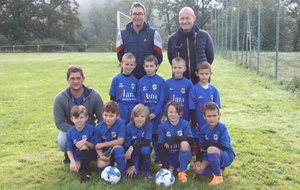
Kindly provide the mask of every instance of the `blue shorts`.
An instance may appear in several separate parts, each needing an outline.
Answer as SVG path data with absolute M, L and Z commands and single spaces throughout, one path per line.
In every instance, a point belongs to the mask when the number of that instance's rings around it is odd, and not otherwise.
M 221 154 L 221 163 L 220 167 L 227 167 L 231 165 L 235 157 L 236 156 L 232 153 L 219 149 Z M 208 161 L 208 157 L 206 154 L 203 158 L 203 160 L 204 160 Z

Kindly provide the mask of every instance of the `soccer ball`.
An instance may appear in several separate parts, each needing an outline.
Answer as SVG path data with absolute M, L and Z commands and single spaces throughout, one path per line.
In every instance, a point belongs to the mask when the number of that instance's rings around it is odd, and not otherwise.
M 165 169 L 163 170 L 158 171 L 156 175 L 155 176 L 155 181 L 157 185 L 169 187 L 173 185 L 175 181 L 175 178 L 172 172 L 168 170 Z
M 112 184 L 118 183 L 120 181 L 121 175 L 121 174 L 118 168 L 112 166 L 108 166 L 102 171 L 101 176 L 102 181 Z

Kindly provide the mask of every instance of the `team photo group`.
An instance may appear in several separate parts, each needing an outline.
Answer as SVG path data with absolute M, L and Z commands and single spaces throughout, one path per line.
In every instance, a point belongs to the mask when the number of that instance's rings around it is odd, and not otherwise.
M 58 148 L 64 153 L 64 163 L 70 165 L 70 171 L 83 174 L 79 182 L 87 182 L 91 176 L 91 162 L 95 161 L 100 172 L 102 180 L 113 184 L 140 175 L 147 179 L 154 179 L 158 185 L 171 186 L 176 178 L 180 183 L 188 183 L 187 171 L 192 170 L 198 175 L 213 176 L 208 185 L 216 185 L 224 182 L 223 174 L 235 159 L 235 154 L 230 142 L 230 137 L 226 125 L 220 122 L 221 99 L 217 88 L 210 83 L 212 72 L 211 65 L 214 59 L 214 51 L 212 39 L 206 31 L 200 29 L 195 25 L 196 17 L 193 10 L 189 7 L 183 7 L 178 14 L 180 26 L 177 31 L 168 37 L 167 58 L 170 63 L 170 78 L 164 79 L 156 73 L 163 59 L 162 46 L 162 41 L 159 33 L 146 22 L 147 15 L 146 9 L 142 3 L 136 2 L 131 5 L 130 14 L 131 21 L 118 33 L 116 46 L 117 56 L 121 68 L 112 79 L 109 92 L 110 100 L 104 103 L 99 93 L 92 88 L 84 85 L 85 77 L 83 70 L 80 66 L 70 65 L 67 71 L 66 80 L 70 85 L 55 97 L 53 110 L 55 125 L 60 131 L 57 137 Z M 158 165 L 162 168 L 156 173 L 151 173 L 151 162 Z M 166 182 L 158 178 L 170 175 L 170 182 Z

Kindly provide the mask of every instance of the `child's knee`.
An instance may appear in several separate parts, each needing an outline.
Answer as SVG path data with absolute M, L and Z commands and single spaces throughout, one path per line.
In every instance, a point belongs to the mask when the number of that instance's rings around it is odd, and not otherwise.
M 146 155 L 147 155 L 151 153 L 151 148 L 149 147 L 142 147 L 141 150 L 141 154 Z

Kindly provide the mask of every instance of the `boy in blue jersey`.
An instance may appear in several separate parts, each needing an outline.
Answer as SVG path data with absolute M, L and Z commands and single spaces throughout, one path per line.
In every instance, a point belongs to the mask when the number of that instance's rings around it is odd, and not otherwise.
M 152 124 L 150 121 L 150 113 L 148 107 L 142 104 L 137 104 L 134 108 L 131 115 L 130 122 L 127 126 L 126 131 L 126 136 L 124 144 L 125 149 L 127 150 L 124 157 L 128 160 L 127 163 L 128 168 L 127 173 L 128 177 L 132 177 L 140 173 L 140 167 L 142 167 L 145 176 L 148 180 L 152 177 L 150 171 L 151 156 L 152 148 L 150 145 L 152 137 Z
M 77 173 L 82 169 L 83 171 L 83 175 L 81 179 L 81 183 L 89 180 L 91 174 L 90 167 L 90 162 L 94 154 L 95 145 L 94 128 L 92 125 L 86 124 L 88 117 L 87 109 L 81 105 L 76 105 L 78 106 L 73 106 L 70 112 L 70 119 L 75 125 L 70 128 L 67 133 L 67 154 L 70 160 L 70 171 Z
M 119 117 L 119 108 L 118 104 L 114 101 L 109 101 L 104 105 L 102 113 L 103 121 L 98 124 L 95 128 L 96 134 L 96 144 L 95 148 L 98 155 L 97 164 L 98 168 L 101 170 L 115 161 L 122 175 L 121 179 L 125 179 L 126 175 L 126 164 L 124 154 L 124 150 L 122 146 L 124 142 L 125 136 L 125 132 L 126 128 L 125 121 Z M 110 149 L 111 147 L 113 150 L 111 155 L 106 154 Z
M 155 73 L 159 67 L 158 61 L 156 57 L 152 55 L 147 56 L 144 62 L 144 68 L 147 74 L 139 80 L 138 85 L 138 90 L 137 95 L 139 104 L 144 104 L 149 108 L 150 112 L 150 118 L 153 128 L 152 137 L 152 141 L 154 149 L 155 155 L 155 163 L 159 163 L 158 150 L 157 151 L 158 130 L 158 126 L 161 122 L 162 114 L 162 109 L 164 101 L 165 91 L 165 80 Z
M 120 117 L 125 120 L 125 123 L 128 124 L 129 122 L 131 112 L 133 108 L 137 103 L 137 99 L 136 95 L 138 79 L 132 75 L 132 71 L 135 69 L 136 65 L 136 61 L 135 56 L 131 53 L 127 53 L 123 55 L 121 64 L 120 65 L 122 68 L 122 73 L 117 74 L 113 79 L 111 85 L 109 94 L 110 96 L 110 100 L 116 101 L 118 103 L 119 107 Z
M 165 103 L 166 103 L 173 100 L 178 102 L 182 105 L 183 114 L 180 118 L 187 120 L 185 121 L 190 121 L 188 100 L 189 92 L 193 85 L 191 81 L 184 77 L 183 74 L 186 70 L 186 63 L 184 59 L 180 57 L 177 57 L 172 60 L 172 66 L 171 64 L 172 69 L 173 77 L 165 81 L 166 90 L 165 88 L 166 95 L 165 98 Z
M 167 116 L 167 120 L 161 123 L 159 127 L 158 142 L 158 147 L 160 159 L 162 164 L 161 169 L 167 169 L 173 172 L 174 170 L 179 168 L 178 178 L 182 183 L 186 183 L 188 181 L 186 171 L 187 171 L 187 167 L 191 159 L 191 148 L 190 148 L 193 144 L 193 135 L 191 131 L 191 128 L 188 121 L 181 119 L 182 111 L 180 103 L 175 101 L 169 101 L 166 106 L 166 111 L 165 115 Z
M 203 109 L 205 104 L 212 101 L 215 102 L 221 109 L 220 96 L 218 90 L 214 86 L 209 83 L 209 79 L 212 74 L 211 70 L 211 66 L 207 61 L 203 61 L 199 63 L 198 62 L 196 69 L 196 74 L 199 78 L 199 82 L 192 87 L 189 94 L 189 105 L 192 131 L 194 135 L 194 139 L 195 145 L 194 150 L 196 155 L 197 155 L 199 138 L 199 131 L 204 124 L 206 124 L 206 122 L 203 116 L 204 109 L 203 111 Z
M 204 117 L 208 123 L 200 128 L 199 143 L 199 151 L 194 166 L 194 170 L 196 174 L 207 176 L 205 175 L 212 174 L 213 178 L 209 184 L 210 185 L 216 185 L 223 182 L 222 172 L 224 168 L 229 166 L 235 158 L 235 154 L 233 149 L 230 143 L 230 137 L 227 128 L 224 124 L 219 121 L 221 116 L 219 108 L 217 104 L 213 102 L 208 102 L 210 103 L 205 104 L 204 111 Z

